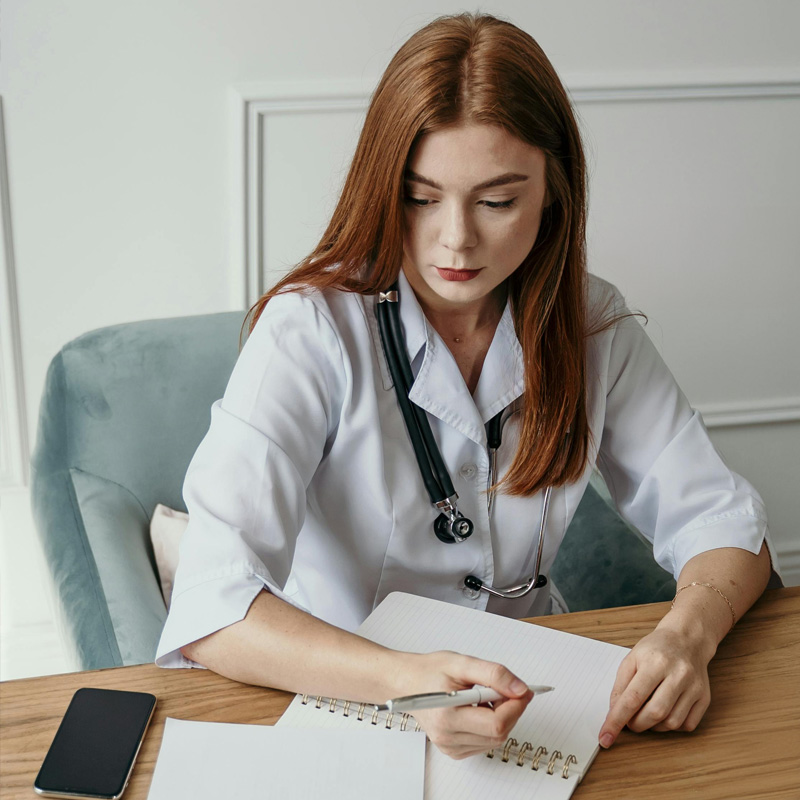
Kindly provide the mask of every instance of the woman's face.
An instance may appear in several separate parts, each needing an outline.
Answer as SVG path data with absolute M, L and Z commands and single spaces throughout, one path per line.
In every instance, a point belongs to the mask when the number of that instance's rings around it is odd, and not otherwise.
M 542 151 L 520 140 L 500 127 L 484 124 L 469 124 L 450 127 L 424 135 L 411 153 L 405 177 L 405 222 L 403 270 L 424 309 L 438 312 L 455 311 L 480 314 L 494 298 L 504 293 L 504 283 L 528 255 L 536 239 L 545 202 L 545 157 Z

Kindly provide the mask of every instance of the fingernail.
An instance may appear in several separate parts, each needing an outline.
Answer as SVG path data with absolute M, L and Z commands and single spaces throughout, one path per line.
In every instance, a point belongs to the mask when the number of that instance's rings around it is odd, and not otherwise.
M 527 690 L 527 685 L 519 679 L 515 679 L 510 686 L 511 691 L 517 695 L 523 695 Z
M 599 740 L 600 744 L 603 748 L 609 748 L 613 744 L 614 740 L 614 736 L 610 733 L 607 732 L 602 735 Z

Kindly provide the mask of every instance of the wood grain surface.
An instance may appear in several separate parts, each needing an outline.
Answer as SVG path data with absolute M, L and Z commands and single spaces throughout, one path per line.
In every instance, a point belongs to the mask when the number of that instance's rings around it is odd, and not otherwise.
M 705 800 L 734 800 L 738 798 L 800 798 L 800 587 L 768 591 L 724 641 L 711 665 L 712 704 L 699 728 L 693 733 L 634 734 L 625 730 L 610 751 L 602 751 L 573 796 L 579 800 L 635 798 L 701 798 Z M 149 665 L 0 682 L 0 798 L 34 798 L 33 781 L 74 691 L 85 686 L 154 692 L 159 703 L 124 798 L 142 800 L 147 796 L 166 717 L 214 721 L 274 724 L 293 697 L 288 693 L 240 684 L 204 670 L 165 670 Z M 669 606 L 665 603 L 537 618 L 534 623 L 629 647 L 653 628 Z

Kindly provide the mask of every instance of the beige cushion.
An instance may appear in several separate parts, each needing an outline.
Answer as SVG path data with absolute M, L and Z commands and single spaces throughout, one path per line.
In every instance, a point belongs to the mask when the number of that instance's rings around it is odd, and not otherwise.
M 180 540 L 188 524 L 189 518 L 188 514 L 159 504 L 155 507 L 150 526 L 150 534 L 156 561 L 162 593 L 165 604 L 169 609 L 176 569 L 178 564 Z

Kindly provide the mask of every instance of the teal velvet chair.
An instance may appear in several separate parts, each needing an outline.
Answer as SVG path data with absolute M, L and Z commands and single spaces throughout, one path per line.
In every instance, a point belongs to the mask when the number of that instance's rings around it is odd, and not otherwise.
M 157 503 L 183 511 L 182 483 L 189 461 L 209 425 L 211 404 L 222 395 L 238 353 L 242 313 L 231 313 L 122 324 L 90 332 L 65 345 L 50 365 L 41 406 L 37 442 L 32 463 L 32 499 L 34 515 L 54 584 L 63 632 L 79 668 L 94 669 L 152 661 L 166 615 L 149 537 L 149 520 Z M 624 523 L 604 497 L 602 483 L 589 486 L 565 539 L 551 576 L 572 611 L 670 599 L 675 588 L 671 578 L 652 561 L 651 547 Z
M 549 575 L 566 602 L 571 612 L 670 600 L 674 597 L 676 586 L 674 579 L 653 560 L 652 545 L 637 530 L 627 524 L 617 513 L 607 488 L 599 473 L 595 472 L 567 531 Z
M 242 312 L 122 324 L 90 332 L 65 345 L 50 364 L 42 401 L 31 475 L 33 513 L 52 577 L 61 618 L 61 627 L 78 666 L 88 670 L 151 661 L 166 615 L 149 538 L 149 521 L 157 502 L 183 511 L 182 481 L 190 460 L 209 425 L 211 404 L 222 395 L 238 353 Z

